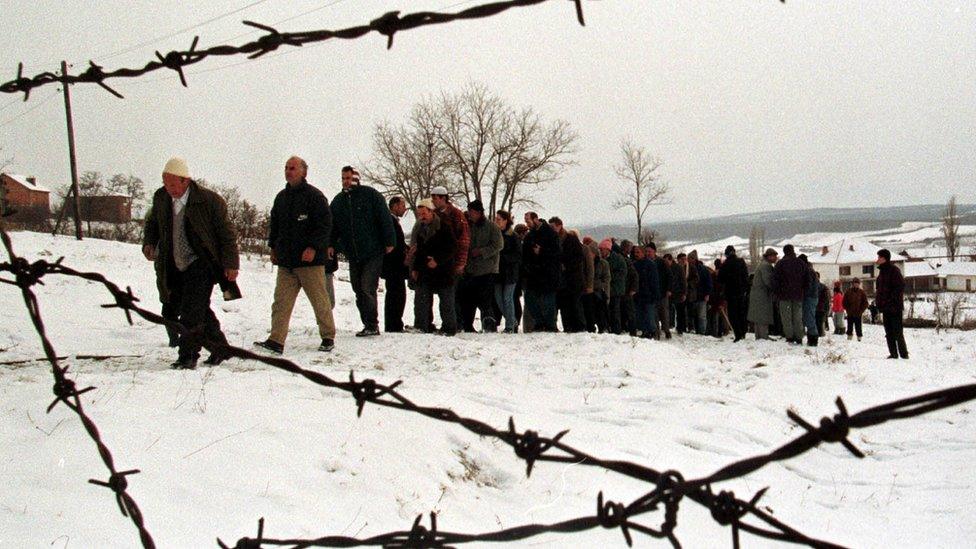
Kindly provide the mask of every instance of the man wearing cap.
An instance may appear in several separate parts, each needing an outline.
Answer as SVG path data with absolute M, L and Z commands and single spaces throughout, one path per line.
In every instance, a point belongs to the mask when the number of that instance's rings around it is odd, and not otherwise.
M 492 305 L 494 282 L 499 270 L 500 253 L 504 245 L 504 240 L 498 227 L 486 218 L 481 200 L 474 200 L 468 204 L 467 221 L 469 227 L 470 239 L 468 257 L 463 276 L 458 286 L 458 301 L 460 305 L 462 329 L 467 332 L 474 332 L 474 318 L 476 310 L 480 310 L 482 327 L 483 332 L 495 332 L 497 324 Z
M 414 314 L 416 327 L 425 332 L 432 332 L 432 314 L 433 296 L 437 294 L 439 301 L 439 310 L 442 322 L 440 333 L 447 336 L 454 336 L 457 331 L 457 321 L 455 306 L 456 271 L 455 267 L 457 243 L 453 232 L 436 212 L 433 202 L 428 198 L 418 202 L 416 210 L 417 222 L 414 229 L 412 243 L 414 250 L 411 265 L 411 278 L 415 284 Z
M 882 249 L 877 252 L 877 262 L 879 272 L 876 282 L 876 291 L 875 296 L 878 309 L 882 313 L 882 317 L 886 340 L 889 351 L 888 359 L 909 358 L 906 342 L 904 338 L 903 325 L 904 279 L 899 269 L 890 261 L 891 257 L 890 250 Z
M 774 323 L 773 269 L 778 257 L 778 253 L 772 247 L 765 250 L 753 277 L 748 306 L 748 321 L 754 324 L 756 340 L 771 340 L 768 327 Z
M 331 302 L 326 286 L 325 268 L 327 243 L 332 223 L 332 217 L 327 200 L 320 190 L 309 184 L 306 179 L 308 167 L 304 159 L 294 156 L 287 160 L 284 171 L 286 186 L 276 195 L 270 214 L 269 241 L 272 263 L 278 266 L 272 309 L 271 331 L 267 340 L 254 343 L 279 355 L 283 352 L 292 313 L 299 290 L 304 291 L 313 308 L 321 340 L 319 351 L 329 352 L 333 350 L 336 332 Z
M 180 322 L 190 333 L 182 334 L 178 342 L 178 359 L 170 365 L 176 369 L 192 369 L 196 367 L 201 347 L 205 345 L 212 352 L 205 364 L 217 365 L 225 358 L 220 348 L 228 343 L 210 306 L 210 299 L 215 284 L 233 284 L 238 276 L 239 256 L 235 231 L 228 219 L 226 203 L 219 195 L 199 185 L 191 179 L 185 159 L 174 157 L 167 162 L 162 173 L 163 187 L 155 192 L 145 220 L 142 251 L 147 260 L 154 261 L 164 318 Z
M 379 336 L 377 291 L 385 254 L 393 251 L 396 244 L 394 224 L 383 196 L 371 187 L 360 185 L 359 173 L 352 166 L 344 166 L 341 171 L 342 189 L 332 200 L 333 225 L 328 254 L 331 259 L 336 252 L 342 253 L 349 263 L 351 285 L 356 295 L 356 303 L 363 326 L 362 330 L 356 333 L 357 337 Z

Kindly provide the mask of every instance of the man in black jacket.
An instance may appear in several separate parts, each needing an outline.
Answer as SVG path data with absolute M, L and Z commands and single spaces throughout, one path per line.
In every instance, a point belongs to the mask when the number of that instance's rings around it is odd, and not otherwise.
M 321 340 L 319 350 L 329 352 L 334 348 L 335 328 L 330 299 L 326 287 L 325 274 L 326 252 L 332 219 L 328 202 L 323 193 L 306 182 L 307 163 L 299 157 L 291 157 L 285 164 L 286 187 L 276 195 L 270 216 L 269 242 L 272 263 L 278 266 L 272 313 L 272 328 L 268 339 L 254 344 L 279 354 L 283 352 L 291 316 L 298 292 L 303 289 L 310 302 L 315 314 Z
M 728 310 L 729 319 L 734 335 L 734 343 L 744 339 L 748 328 L 747 319 L 748 297 L 749 286 L 748 269 L 743 259 L 738 257 L 733 246 L 729 245 L 725 250 L 725 260 L 722 264 L 718 274 L 718 278 L 724 289 Z
M 535 212 L 526 212 L 524 219 L 530 230 L 523 242 L 523 269 L 525 305 L 533 320 L 535 331 L 557 332 L 556 321 L 556 293 L 560 285 L 560 266 L 559 259 L 560 249 L 558 236 L 551 226 Z
M 876 282 L 876 290 L 875 295 L 877 307 L 881 311 L 887 345 L 889 350 L 888 359 L 909 358 L 906 341 L 904 337 L 903 324 L 904 278 L 897 266 L 891 263 L 891 252 L 886 249 L 882 249 L 877 252 L 877 262 L 879 272 Z
M 389 332 L 402 332 L 404 327 L 402 318 L 406 301 L 406 286 L 405 282 L 410 270 L 405 266 L 406 252 L 405 236 L 400 221 L 407 209 L 405 199 L 399 195 L 390 198 L 388 204 L 396 235 L 396 243 L 392 251 L 384 255 L 381 277 L 385 280 L 384 321 L 384 331 Z
M 659 299 L 656 304 L 657 316 L 657 320 L 660 325 L 660 329 L 656 329 L 656 336 L 659 341 L 663 335 L 666 339 L 671 339 L 670 305 L 672 280 L 671 277 L 671 269 L 662 257 L 657 254 L 656 244 L 652 241 L 646 245 L 646 257 L 653 261 L 658 271 L 659 288 Z

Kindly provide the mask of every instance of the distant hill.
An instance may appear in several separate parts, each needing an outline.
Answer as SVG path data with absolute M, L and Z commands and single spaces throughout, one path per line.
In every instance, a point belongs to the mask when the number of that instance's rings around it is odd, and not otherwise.
M 655 223 L 645 221 L 645 229 L 653 229 L 668 242 L 686 241 L 695 242 L 706 242 L 734 236 L 748 238 L 753 226 L 764 227 L 767 242 L 807 233 L 845 233 L 898 228 L 903 222 L 933 222 L 941 220 L 945 207 L 944 203 L 927 205 L 874 208 L 825 208 L 767 211 L 691 220 Z M 583 226 L 583 232 L 601 239 L 610 236 L 633 239 L 635 231 L 634 224 Z M 976 204 L 957 205 L 962 224 L 976 224 Z

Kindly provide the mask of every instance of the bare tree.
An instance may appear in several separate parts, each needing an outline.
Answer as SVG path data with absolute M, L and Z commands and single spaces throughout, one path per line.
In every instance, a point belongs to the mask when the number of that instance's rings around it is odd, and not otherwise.
M 236 231 L 238 247 L 249 259 L 252 252 L 263 256 L 267 249 L 267 241 L 270 219 L 270 212 L 260 210 L 246 199 L 242 197 L 238 188 L 230 185 L 208 184 L 204 178 L 195 181 L 201 185 L 209 188 L 222 197 L 227 205 L 227 213 L 228 219 Z
M 761 260 L 765 245 L 765 232 L 764 228 L 754 225 L 750 230 L 749 244 L 750 266 L 753 271 L 757 268 Z
M 480 199 L 490 212 L 500 208 L 510 209 L 517 204 L 531 204 L 533 192 L 559 177 L 564 168 L 572 164 L 576 135 L 566 121 L 545 122 L 531 107 L 517 111 L 482 86 L 471 85 L 459 93 L 442 92 L 437 98 L 428 98 L 414 107 L 405 125 L 378 124 L 374 130 L 374 156 L 365 171 L 367 181 L 384 189 L 387 194 L 402 194 L 413 207 L 419 198 L 429 195 L 430 187 L 444 185 L 452 195 L 462 196 L 467 200 Z
M 664 236 L 660 231 L 650 228 L 643 230 L 639 239 L 638 240 L 638 245 L 645 246 L 651 243 L 655 243 L 656 249 L 662 251 L 667 247 L 667 242 Z
M 946 207 L 943 218 L 943 224 L 941 230 L 945 238 L 946 255 L 948 256 L 949 261 L 955 261 L 957 255 L 959 251 L 960 244 L 958 231 L 959 231 L 960 220 L 957 213 L 956 202 L 956 197 L 954 194 L 949 200 Z
M 104 185 L 105 190 L 109 193 L 123 195 L 129 197 L 131 206 L 133 210 L 134 217 L 138 219 L 145 208 L 147 207 L 147 195 L 144 182 L 139 178 L 131 174 L 126 175 L 120 174 L 114 174 Z
M 643 220 L 648 209 L 651 205 L 668 203 L 667 195 L 670 189 L 668 184 L 660 180 L 659 170 L 663 163 L 661 159 L 648 153 L 644 147 L 639 147 L 629 140 L 625 140 L 621 144 L 622 163 L 614 166 L 615 173 L 624 183 L 627 188 L 613 204 L 614 209 L 632 209 L 636 218 L 637 237 L 639 241 L 643 234 Z
M 402 126 L 397 127 L 388 122 L 379 123 L 374 127 L 373 138 L 374 156 L 364 170 L 364 177 L 367 183 L 377 186 L 388 196 L 396 195 L 403 196 L 410 208 L 414 209 L 419 200 L 430 195 L 430 190 L 435 186 L 444 186 L 451 190 L 451 167 L 452 157 L 440 138 L 440 119 L 436 107 L 429 102 L 424 102 L 414 106 L 407 122 Z

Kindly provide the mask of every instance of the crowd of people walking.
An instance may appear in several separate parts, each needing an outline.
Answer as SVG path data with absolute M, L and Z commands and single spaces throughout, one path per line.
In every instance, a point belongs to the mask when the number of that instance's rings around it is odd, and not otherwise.
M 831 318 L 837 333 L 863 338 L 861 318 L 870 305 L 857 279 L 844 291 L 838 281 L 830 292 L 805 257 L 787 243 L 781 259 L 773 248 L 767 249 L 753 274 L 731 245 L 709 266 L 696 253 L 659 254 L 654 242 L 637 243 L 609 238 L 599 241 L 566 228 L 560 217 L 544 218 L 532 211 L 525 213 L 520 224 L 509 210 L 487 212 L 479 199 L 457 208 L 445 187 L 437 187 L 415 205 L 415 223 L 408 240 L 399 222 L 408 209 L 403 197 L 384 198 L 377 190 L 361 184 L 359 171 L 349 165 L 341 169 L 342 190 L 330 201 L 307 181 L 308 164 L 296 156 L 285 163 L 285 187 L 278 192 L 271 209 L 268 242 L 277 271 L 269 337 L 254 344 L 272 353 L 284 353 L 292 310 L 300 290 L 312 304 L 324 353 L 335 349 L 334 278 L 340 255 L 346 260 L 362 326 L 356 337 L 379 336 L 379 279 L 384 280 L 384 332 L 412 331 L 452 336 L 459 332 L 590 332 L 628 335 L 648 339 L 666 339 L 691 333 L 744 340 L 751 324 L 757 340 L 781 336 L 788 344 L 817 346 Z M 174 157 L 164 168 L 164 186 L 155 194 L 145 227 L 143 253 L 156 265 L 164 318 L 183 323 L 195 337 L 170 332 L 170 344 L 180 350 L 173 368 L 194 368 L 203 342 L 227 342 L 208 303 L 215 283 L 234 290 L 238 266 L 238 251 L 223 199 L 193 182 L 185 161 Z M 903 280 L 886 249 L 878 252 L 877 307 L 882 311 L 890 358 L 908 358 L 902 327 Z M 414 291 L 412 327 L 404 323 L 408 287 Z M 225 358 L 212 348 L 207 364 L 218 364 Z M 433 309 L 436 296 L 440 321 L 436 326 Z

